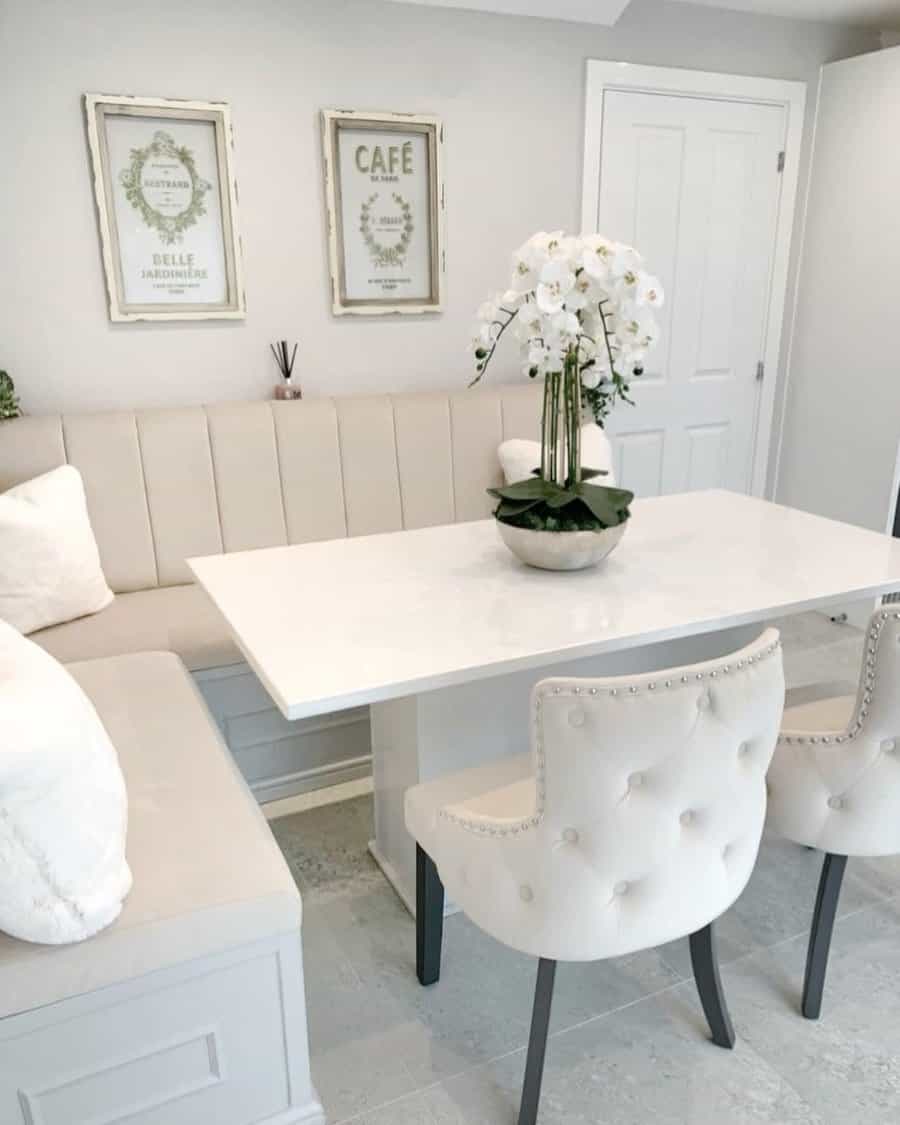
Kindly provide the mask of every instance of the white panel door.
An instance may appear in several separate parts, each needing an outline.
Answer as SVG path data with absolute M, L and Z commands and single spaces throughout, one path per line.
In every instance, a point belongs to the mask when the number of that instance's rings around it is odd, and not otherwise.
M 643 496 L 714 487 L 750 492 L 761 385 L 758 368 L 764 354 L 769 291 L 776 238 L 780 189 L 779 154 L 784 146 L 786 115 L 784 107 L 680 95 L 608 90 L 604 92 L 599 201 L 596 229 L 609 237 L 636 245 L 665 287 L 667 299 L 661 315 L 661 339 L 643 374 L 632 383 L 636 408 L 621 404 L 608 424 L 616 452 L 618 481 Z

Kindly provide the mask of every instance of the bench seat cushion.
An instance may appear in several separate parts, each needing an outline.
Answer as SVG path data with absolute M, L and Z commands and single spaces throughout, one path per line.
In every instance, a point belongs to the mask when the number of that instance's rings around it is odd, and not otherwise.
M 33 633 L 30 637 L 63 663 L 148 651 L 170 651 L 176 653 L 191 671 L 239 663 L 243 658 L 232 640 L 226 622 L 201 588 L 193 584 L 150 589 L 118 595 L 108 607 L 97 614 Z
M 194 685 L 178 658 L 168 653 L 144 653 L 71 665 L 69 669 L 92 701 L 117 748 L 129 796 L 127 856 L 135 882 L 119 919 L 108 930 L 80 944 L 56 948 L 29 944 L 0 934 L 0 1018 L 265 938 L 300 931 L 301 903 L 294 881 L 264 819 L 220 739 Z

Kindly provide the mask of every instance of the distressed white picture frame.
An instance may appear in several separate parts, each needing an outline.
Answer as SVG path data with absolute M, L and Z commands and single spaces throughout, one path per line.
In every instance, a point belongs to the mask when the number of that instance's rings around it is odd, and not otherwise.
M 435 116 L 398 113 L 374 113 L 344 110 L 323 110 L 321 117 L 332 309 L 334 315 L 402 315 L 442 312 L 446 269 L 445 252 L 445 203 L 443 173 L 443 126 L 441 120 Z M 396 134 L 398 139 L 404 136 L 425 136 L 427 148 L 427 188 L 429 221 L 428 242 L 428 263 L 429 291 L 427 296 L 363 298 L 348 296 L 347 273 L 347 258 L 343 217 L 342 172 L 339 141 L 341 128 Z
M 118 322 L 141 321 L 180 321 L 206 319 L 240 319 L 245 317 L 246 306 L 237 218 L 237 188 L 234 174 L 233 137 L 229 107 L 226 103 L 87 93 L 84 97 L 88 136 L 107 290 L 110 321 Z M 123 272 L 122 251 L 114 201 L 114 170 L 110 168 L 106 118 L 126 116 L 208 123 L 214 128 L 218 191 L 216 201 L 220 222 L 224 261 L 225 297 L 220 302 L 158 301 L 137 303 L 127 300 Z

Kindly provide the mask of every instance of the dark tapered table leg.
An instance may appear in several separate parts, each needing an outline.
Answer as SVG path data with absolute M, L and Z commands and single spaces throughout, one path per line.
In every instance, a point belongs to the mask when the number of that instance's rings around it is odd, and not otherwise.
M 702 1006 L 710 1028 L 713 1042 L 720 1047 L 731 1049 L 735 1042 L 735 1035 L 728 1011 L 720 978 L 713 923 L 690 936 L 690 953 L 694 975 Z
M 842 883 L 848 857 L 828 853 L 825 857 L 819 883 L 807 955 L 802 1002 L 802 1014 L 809 1019 L 818 1019 L 821 1011 L 823 992 L 832 935 Z
M 434 984 L 440 978 L 441 953 L 444 910 L 444 889 L 435 864 L 425 851 L 417 843 L 416 848 L 416 965 L 418 981 L 424 986 Z
M 539 1107 L 556 967 L 556 961 L 541 958 L 539 962 L 527 1058 L 518 1125 L 535 1125 Z

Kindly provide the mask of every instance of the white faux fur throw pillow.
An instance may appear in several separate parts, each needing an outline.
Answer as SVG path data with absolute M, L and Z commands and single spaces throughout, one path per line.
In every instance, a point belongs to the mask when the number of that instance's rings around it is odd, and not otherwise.
M 65 668 L 10 626 L 0 622 L 0 929 L 20 940 L 50 944 L 76 942 L 90 937 L 114 921 L 131 886 L 131 875 L 125 856 L 127 817 L 126 789 L 116 753 L 89 699 Z
M 90 524 L 82 478 L 73 466 L 62 466 L 0 494 L 0 618 L 12 624 L 23 634 L 100 611 L 110 604 L 114 596 L 107 584 L 102 570 L 96 541 Z
M 522 439 L 509 439 L 498 447 L 498 455 L 507 485 L 530 478 L 534 469 L 541 467 L 541 447 L 540 442 Z M 607 475 L 597 478 L 595 483 L 611 486 L 616 485 L 612 467 L 612 451 L 610 443 L 604 431 L 595 424 L 591 423 L 582 427 L 581 433 L 582 453 L 582 465 L 586 468 L 606 471 Z

